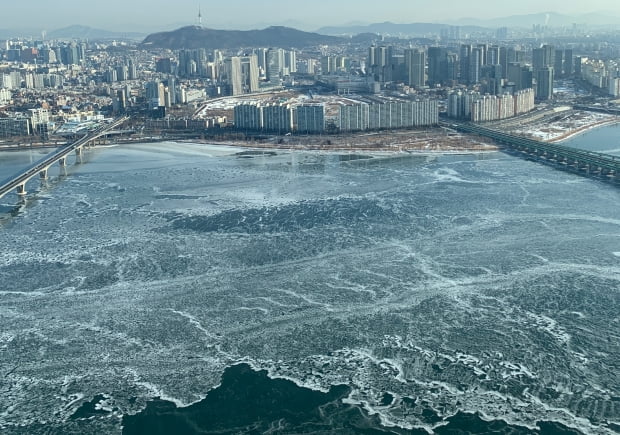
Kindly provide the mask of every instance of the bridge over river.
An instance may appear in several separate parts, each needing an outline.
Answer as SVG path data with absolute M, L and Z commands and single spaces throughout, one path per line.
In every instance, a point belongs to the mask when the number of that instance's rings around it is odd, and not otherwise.
M 70 153 L 75 152 L 79 159 L 82 154 L 83 148 L 93 143 L 97 138 L 111 134 L 113 130 L 121 125 L 129 119 L 128 117 L 120 117 L 110 123 L 105 125 L 72 143 L 63 147 L 6 180 L 0 183 L 0 198 L 16 188 L 17 194 L 22 196 L 26 194 L 26 183 L 32 178 L 38 175 L 41 179 L 46 179 L 48 170 L 51 166 L 57 162 L 62 166 L 66 165 L 66 158 Z
M 508 150 L 513 151 L 526 158 L 550 164 L 557 168 L 571 171 L 586 176 L 601 178 L 616 182 L 620 182 L 620 157 L 602 153 L 583 150 L 565 146 L 554 143 L 549 143 L 513 135 L 470 123 L 448 122 L 442 122 L 441 125 L 462 132 L 479 135 L 493 139 L 506 146 Z

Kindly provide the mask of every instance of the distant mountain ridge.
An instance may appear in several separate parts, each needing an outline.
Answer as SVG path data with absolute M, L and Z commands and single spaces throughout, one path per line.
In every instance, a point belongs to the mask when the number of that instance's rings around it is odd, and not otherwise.
M 128 40 L 141 41 L 146 35 L 146 33 L 132 32 L 120 32 L 103 30 L 81 25 L 74 25 L 47 32 L 45 38 L 49 40 L 60 39 L 91 40 Z M 34 29 L 24 29 L 18 30 L 4 29 L 0 29 L 0 39 L 7 38 L 32 37 L 38 39 L 42 37 L 42 31 Z
M 552 12 L 544 12 L 532 14 L 516 15 L 491 19 L 463 18 L 451 23 L 458 25 L 474 25 L 494 28 L 501 27 L 514 27 L 531 28 L 532 25 L 547 25 L 551 27 L 561 27 L 570 26 L 574 23 L 579 25 L 600 26 L 613 25 L 620 26 L 620 18 L 614 14 L 598 13 L 593 13 L 577 15 L 569 15 Z
M 399 35 L 413 37 L 422 37 L 429 34 L 439 34 L 441 30 L 450 26 L 448 24 L 428 23 L 420 23 L 400 24 L 389 22 L 376 23 L 365 25 L 343 26 L 328 26 L 318 29 L 317 32 L 329 35 L 355 35 L 363 33 L 368 33 L 392 35 L 397 36 Z M 476 26 L 467 26 L 461 30 L 468 32 L 472 32 L 488 30 L 487 28 Z
M 551 27 L 567 27 L 575 24 L 579 26 L 586 25 L 592 27 L 613 27 L 620 28 L 620 17 L 617 11 L 588 13 L 577 15 L 570 15 L 553 12 L 545 12 L 484 19 L 471 17 L 437 23 L 420 22 L 416 23 L 396 23 L 388 22 L 367 24 L 358 22 L 335 26 L 320 27 L 315 33 L 305 32 L 288 27 L 280 26 L 269 27 L 262 30 L 218 30 L 189 26 L 168 32 L 148 33 L 154 29 L 152 25 L 140 27 L 143 32 L 129 31 L 125 32 L 104 30 L 83 25 L 74 25 L 47 32 L 47 39 L 115 40 L 125 40 L 142 41 L 152 46 L 165 43 L 166 37 L 173 44 L 192 46 L 191 38 L 197 38 L 201 41 L 198 45 L 202 46 L 205 41 L 215 40 L 224 42 L 223 49 L 227 46 L 253 46 L 282 45 L 282 38 L 292 38 L 289 45 L 293 47 L 323 43 L 329 44 L 343 41 L 330 40 L 329 37 L 344 35 L 353 36 L 360 34 L 378 34 L 405 37 L 422 37 L 432 34 L 439 34 L 443 28 L 452 25 L 460 26 L 463 33 L 471 33 L 503 27 L 516 28 L 530 28 L 534 25 L 547 25 Z M 24 37 L 40 38 L 42 28 L 0 28 L 0 39 Z M 210 42 L 208 47 L 218 45 Z M 158 28 L 172 28 L 172 25 Z M 271 38 L 281 38 L 277 42 Z M 294 20 L 287 23 L 293 25 Z M 11 25 L 8 20 L 5 24 Z M 178 23 L 174 27 L 182 25 Z
M 172 31 L 155 33 L 146 37 L 142 43 L 142 47 L 149 48 L 188 49 L 203 48 L 214 49 L 218 48 L 259 47 L 266 47 L 275 46 L 283 48 L 296 48 L 325 44 L 336 44 L 344 42 L 343 38 L 302 31 L 282 26 L 274 26 L 261 30 L 240 31 L 236 30 L 219 30 L 194 26 L 188 26 Z
M 144 38 L 145 34 L 136 32 L 118 32 L 110 31 L 79 25 L 70 26 L 52 31 L 47 34 L 47 39 L 121 39 L 140 40 Z
M 317 30 L 318 33 L 330 35 L 354 35 L 362 33 L 373 33 L 389 35 L 420 36 L 431 34 L 439 34 L 441 30 L 451 25 L 460 26 L 463 33 L 471 33 L 494 29 L 501 27 L 510 27 L 531 28 L 533 24 L 546 25 L 553 27 L 561 27 L 570 26 L 574 23 L 580 25 L 585 24 L 591 26 L 615 26 L 620 27 L 620 18 L 615 17 L 611 14 L 593 13 L 574 16 L 550 12 L 510 16 L 491 19 L 465 18 L 450 22 L 440 23 L 426 23 L 422 22 L 403 24 L 388 22 L 363 25 L 327 26 Z

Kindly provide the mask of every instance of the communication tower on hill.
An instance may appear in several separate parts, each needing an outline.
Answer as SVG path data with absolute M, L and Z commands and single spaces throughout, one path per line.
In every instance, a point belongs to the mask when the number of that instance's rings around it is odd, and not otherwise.
M 198 5 L 198 14 L 197 19 L 198 25 L 199 27 L 203 27 L 202 24 L 202 18 L 201 7 L 202 6 Z

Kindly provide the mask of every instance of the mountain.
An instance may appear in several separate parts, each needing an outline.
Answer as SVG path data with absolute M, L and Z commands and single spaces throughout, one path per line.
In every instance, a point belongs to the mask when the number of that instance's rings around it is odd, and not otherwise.
M 341 26 L 330 26 L 321 28 L 316 32 L 329 35 L 355 35 L 363 33 L 369 33 L 407 37 L 420 37 L 432 34 L 439 34 L 443 28 L 449 27 L 447 24 L 427 23 L 421 23 L 399 24 L 387 22 L 376 23 L 365 25 Z M 469 26 L 461 30 L 468 32 L 475 32 L 488 30 L 481 27 Z
M 36 37 L 41 38 L 41 31 L 36 29 L 29 29 L 23 28 L 18 30 L 14 29 L 0 29 L 0 40 L 3 40 L 13 38 L 27 38 Z
M 204 28 L 196 26 L 188 26 L 172 31 L 152 34 L 146 37 L 142 43 L 143 48 L 193 49 L 198 48 L 207 48 L 211 49 L 220 48 L 257 47 L 266 47 L 275 46 L 283 48 L 304 47 L 326 44 L 336 44 L 344 42 L 342 38 L 311 33 L 280 26 L 275 26 L 260 30 L 241 31 L 237 30 L 220 30 Z
M 464 18 L 454 21 L 442 23 L 421 23 L 399 24 L 388 22 L 359 25 L 331 26 L 323 27 L 317 30 L 318 33 L 329 35 L 355 35 L 363 33 L 369 33 L 405 37 L 422 37 L 431 34 L 439 34 L 441 30 L 451 25 L 460 25 L 462 33 L 478 33 L 501 27 L 514 27 L 531 28 L 533 24 L 548 25 L 552 27 L 561 27 L 572 26 L 574 22 L 579 25 L 600 26 L 613 26 L 620 27 L 620 19 L 612 13 L 592 13 L 575 16 L 567 15 L 551 12 L 542 13 L 501 17 L 492 19 Z
M 47 38 L 52 39 L 87 39 L 91 40 L 96 39 L 107 39 L 105 40 L 118 39 L 142 40 L 146 34 L 144 34 L 133 32 L 116 32 L 93 28 L 87 26 L 77 25 L 73 25 L 65 28 L 52 31 L 47 34 Z
M 491 19 L 464 18 L 451 23 L 457 25 L 471 25 L 495 28 L 500 27 L 514 27 L 531 28 L 533 24 L 543 25 L 547 25 L 551 27 L 559 27 L 572 26 L 574 22 L 579 25 L 601 26 L 612 25 L 618 26 L 620 19 L 612 14 L 604 13 L 593 13 L 578 15 L 568 15 L 552 12 L 543 12 L 534 14 L 516 15 Z

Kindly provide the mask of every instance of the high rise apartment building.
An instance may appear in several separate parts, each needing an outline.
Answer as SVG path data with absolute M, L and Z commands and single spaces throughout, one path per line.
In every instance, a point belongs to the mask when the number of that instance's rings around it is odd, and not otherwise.
M 481 122 L 505 119 L 531 111 L 534 107 L 534 93 L 533 89 L 525 89 L 512 94 L 492 95 L 483 95 L 474 91 L 463 92 L 459 91 L 451 93 L 448 98 L 448 116 L 452 118 L 468 120 L 475 122 Z
M 339 112 L 339 124 L 340 130 L 344 132 L 368 130 L 407 128 L 434 125 L 438 123 L 438 100 L 428 99 L 416 101 L 396 101 L 381 103 L 368 103 L 362 102 L 354 104 L 341 105 Z
M 263 129 L 263 107 L 259 104 L 241 104 L 234 107 L 234 123 L 236 128 L 241 129 L 245 129 L 253 131 L 258 131 Z
M 323 132 L 325 129 L 325 104 L 303 104 L 295 107 L 294 114 L 295 121 L 295 130 L 300 133 L 310 134 Z

